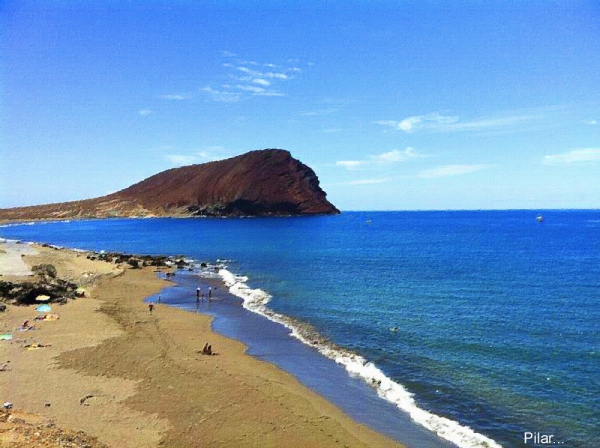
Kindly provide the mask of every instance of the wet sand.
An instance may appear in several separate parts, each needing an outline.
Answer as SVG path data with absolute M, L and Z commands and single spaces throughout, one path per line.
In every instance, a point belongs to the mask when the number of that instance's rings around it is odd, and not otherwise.
M 57 427 L 83 431 L 105 445 L 115 447 L 271 446 L 325 447 L 332 446 L 371 447 L 400 446 L 395 442 L 354 421 L 336 407 L 275 366 L 247 355 L 243 344 L 211 331 L 211 318 L 203 314 L 188 312 L 157 303 L 151 315 L 143 299 L 158 292 L 169 283 L 156 277 L 155 268 L 132 269 L 86 258 L 86 254 L 35 246 L 37 254 L 21 257 L 29 266 L 43 262 L 55 264 L 59 276 L 87 286 L 87 297 L 70 301 L 65 305 L 52 305 L 52 312 L 60 315 L 58 320 L 35 323 L 36 330 L 21 332 L 14 331 L 23 321 L 36 315 L 34 307 L 10 306 L 8 311 L 0 314 L 0 333 L 13 333 L 12 341 L 0 341 L 0 366 L 9 366 L 0 372 L 0 400 L 14 403 L 13 414 L 32 422 L 50 422 Z M 0 423 L 0 446 L 55 446 L 34 442 L 15 442 L 14 422 Z M 218 355 L 209 356 L 198 353 L 207 341 Z M 0 267 L 3 257 L 13 251 L 4 244 L 0 244 Z M 28 351 L 24 346 L 33 342 L 50 346 Z M 20 277 L 1 275 L 0 280 L 26 278 L 20 271 Z

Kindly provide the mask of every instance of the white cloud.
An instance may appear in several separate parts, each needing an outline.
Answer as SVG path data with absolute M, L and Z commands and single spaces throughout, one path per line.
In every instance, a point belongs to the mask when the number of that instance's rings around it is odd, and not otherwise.
M 408 147 L 403 151 L 395 149 L 391 151 L 377 155 L 371 155 L 368 160 L 342 161 L 336 162 L 336 166 L 341 166 L 350 169 L 355 169 L 361 165 L 374 164 L 391 164 L 410 160 L 423 157 L 427 157 L 429 156 L 417 153 L 415 149 L 411 147 Z
M 237 85 L 236 87 L 241 90 L 249 91 L 255 93 L 261 93 L 265 92 L 265 89 L 260 87 L 243 85 Z
M 180 166 L 196 164 L 219 160 L 228 157 L 227 150 L 221 146 L 209 146 L 192 154 L 169 154 L 164 157 L 172 164 L 176 166 Z
M 416 116 L 414 117 L 409 117 L 401 121 L 396 125 L 398 129 L 406 132 L 409 133 L 413 131 L 415 126 L 422 122 L 422 118 Z
M 266 78 L 275 79 L 286 80 L 291 78 L 287 74 L 279 72 L 263 72 L 255 70 L 250 69 L 244 66 L 237 66 L 237 70 L 247 74 L 253 77 L 262 79 Z
M 367 162 L 363 161 L 353 161 L 350 160 L 346 161 L 338 161 L 336 162 L 336 166 L 340 166 L 344 167 L 348 169 L 354 169 L 363 164 Z
M 401 130 L 407 133 L 411 133 L 424 128 L 435 128 L 439 126 L 447 125 L 455 123 L 458 121 L 458 117 L 452 116 L 445 116 L 438 113 L 432 113 L 432 114 L 413 116 L 405 118 L 400 121 L 388 120 L 373 122 L 377 124 L 391 127 L 396 130 Z
M 463 175 L 475 172 L 489 167 L 489 165 L 481 164 L 472 164 L 470 165 L 448 165 L 422 171 L 418 176 L 418 177 L 426 179 L 433 179 L 451 176 Z
M 201 90 L 211 95 L 213 100 L 224 102 L 234 102 L 254 96 L 273 97 L 283 97 L 286 93 L 279 87 L 285 82 L 292 80 L 302 69 L 295 65 L 287 68 L 273 63 L 263 63 L 259 61 L 242 60 L 233 53 L 224 50 L 223 56 L 227 58 L 234 58 L 222 62 L 221 66 L 226 71 L 226 75 L 230 80 L 229 84 L 213 85 L 206 86 Z
M 165 95 L 160 95 L 159 97 L 160 99 L 171 100 L 184 100 L 190 97 L 182 95 L 176 94 L 167 94 Z
M 268 90 L 260 93 L 258 93 L 255 95 L 261 96 L 280 97 L 285 96 L 285 94 L 281 92 L 273 90 Z
M 544 156 L 542 163 L 549 165 L 564 164 L 588 162 L 596 162 L 600 161 L 600 148 L 583 148 L 581 149 L 575 149 L 568 152 Z
M 223 91 L 216 90 L 209 87 L 205 87 L 200 90 L 209 93 L 213 99 L 213 100 L 221 102 L 235 102 L 239 101 L 242 97 L 240 92 Z
M 401 162 L 420 157 L 425 157 L 417 153 L 414 148 L 408 147 L 403 151 L 395 149 L 389 152 L 385 153 L 375 156 L 371 156 L 373 160 L 383 163 L 392 163 Z
M 587 120 L 589 121 L 585 121 L 584 123 L 590 125 L 596 125 L 598 124 L 597 120 Z
M 197 159 L 195 156 L 182 155 L 174 154 L 169 154 L 171 155 L 166 155 L 165 157 L 172 165 L 179 166 L 190 165 L 196 163 Z
M 201 151 L 197 153 L 198 158 L 203 162 L 213 161 L 218 160 L 228 157 L 227 150 L 221 146 L 216 145 L 212 146 L 208 146 Z
M 412 116 L 405 118 L 400 121 L 386 120 L 375 121 L 374 124 L 390 127 L 395 130 L 411 133 L 419 131 L 442 132 L 451 132 L 472 131 L 499 128 L 511 126 L 538 118 L 533 115 L 516 115 L 478 120 L 466 121 L 460 121 L 458 116 L 443 115 L 438 113 L 431 113 L 431 114 Z
M 139 110 L 138 113 L 143 116 L 147 116 L 153 113 L 151 110 L 147 109 L 141 109 L 143 110 Z

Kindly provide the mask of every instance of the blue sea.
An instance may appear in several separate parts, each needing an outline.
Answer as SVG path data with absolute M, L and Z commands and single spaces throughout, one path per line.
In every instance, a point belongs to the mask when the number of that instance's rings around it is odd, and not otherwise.
M 180 255 L 218 268 L 211 271 L 227 284 L 229 307 L 269 323 L 264 330 L 294 341 L 319 358 L 331 360 L 353 381 L 359 381 L 375 393 L 382 406 L 381 416 L 392 410 L 439 440 L 449 440 L 461 447 L 532 446 L 552 434 L 551 442 L 567 447 L 595 447 L 600 443 L 600 211 L 542 211 L 544 222 L 536 221 L 537 211 L 346 212 L 336 216 L 289 218 L 218 219 L 119 219 L 9 225 L 0 227 L 1 238 L 50 243 L 74 248 L 146 254 Z M 208 312 L 216 315 L 215 326 L 244 340 L 243 330 L 226 320 L 232 313 L 216 304 Z M 201 270 L 179 276 L 191 286 L 190 276 L 203 275 Z M 249 352 L 260 353 L 260 339 Z M 306 370 L 291 366 L 292 373 Z M 419 445 L 403 440 L 409 447 Z

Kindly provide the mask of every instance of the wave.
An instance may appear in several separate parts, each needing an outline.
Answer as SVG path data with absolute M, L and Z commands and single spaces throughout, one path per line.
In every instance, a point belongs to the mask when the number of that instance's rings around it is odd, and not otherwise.
M 42 225 L 62 223 L 70 223 L 73 221 L 69 220 L 51 220 L 47 221 L 36 221 L 18 222 L 8 223 L 0 225 L 0 228 L 7 228 L 21 226 L 27 226 Z
M 418 407 L 411 393 L 400 384 L 388 377 L 373 363 L 360 356 L 331 343 L 321 336 L 310 326 L 284 315 L 274 312 L 266 306 L 273 296 L 262 290 L 249 287 L 247 283 L 248 277 L 236 275 L 229 271 L 221 264 L 217 272 L 232 294 L 242 299 L 244 308 L 261 315 L 288 328 L 292 336 L 304 343 L 315 348 L 323 355 L 344 366 L 348 373 L 354 377 L 359 377 L 376 389 L 378 396 L 392 403 L 409 415 L 414 422 L 435 433 L 440 437 L 452 442 L 462 448 L 501 448 L 500 444 L 468 427 L 447 418 L 436 415 Z

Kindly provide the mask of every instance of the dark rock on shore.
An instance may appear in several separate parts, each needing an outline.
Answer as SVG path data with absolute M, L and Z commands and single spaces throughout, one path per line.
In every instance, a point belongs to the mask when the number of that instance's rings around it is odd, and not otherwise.
M 0 281 L 0 300 L 18 305 L 24 305 L 35 304 L 38 296 L 44 295 L 50 297 L 49 302 L 64 302 L 68 299 L 73 299 L 77 297 L 76 291 L 77 285 L 67 281 L 59 279 L 49 282 L 42 279 L 35 282 L 27 282 L 17 283 L 6 281 Z
M 288 151 L 277 149 L 266 149 L 251 152 L 229 159 L 167 170 L 113 194 L 98 198 L 71 202 L 0 210 L 0 220 L 12 221 L 19 220 L 163 216 L 196 216 L 219 217 L 311 215 L 318 214 L 335 214 L 340 212 L 326 198 L 326 193 L 320 188 L 318 178 L 312 169 L 292 157 Z
M 0 309 L 3 302 L 19 305 L 28 305 L 37 303 L 36 299 L 40 296 L 49 296 L 48 303 L 64 303 L 68 300 L 83 296 L 78 290 L 78 285 L 57 277 L 56 268 L 50 264 L 42 264 L 31 267 L 35 276 L 32 281 L 20 282 L 0 281 Z M 105 261 L 109 263 L 128 265 L 131 269 L 137 269 L 148 266 L 183 269 L 191 267 L 190 263 L 181 257 L 173 257 L 149 255 L 135 255 L 112 252 L 106 253 L 92 253 L 87 254 L 88 259 Z

